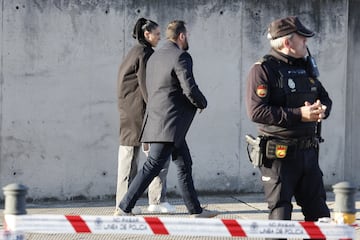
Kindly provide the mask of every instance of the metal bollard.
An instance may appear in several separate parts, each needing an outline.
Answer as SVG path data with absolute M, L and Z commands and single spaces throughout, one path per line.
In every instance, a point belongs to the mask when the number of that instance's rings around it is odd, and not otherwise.
M 4 214 L 7 215 L 19 215 L 26 214 L 26 205 L 25 196 L 27 192 L 27 187 L 23 185 L 15 183 L 13 183 L 3 187 L 3 189 L 5 197 L 5 205 Z
M 356 221 L 355 195 L 356 189 L 350 182 L 346 182 L 341 182 L 334 185 L 333 186 L 334 191 L 335 195 L 334 218 L 335 222 L 339 223 L 352 224 Z
M 12 239 L 21 240 L 25 239 L 25 235 L 22 231 L 18 231 L 18 224 L 17 215 L 26 215 L 26 201 L 25 197 L 28 189 L 26 186 L 19 184 L 13 183 L 3 187 L 3 191 L 5 198 L 4 221 L 4 226 L 3 239 Z
M 3 187 L 3 191 L 5 196 L 5 205 L 4 214 L 7 215 L 23 215 L 27 213 L 26 210 L 26 201 L 25 197 L 28 189 L 26 186 L 20 184 L 14 183 L 13 183 Z

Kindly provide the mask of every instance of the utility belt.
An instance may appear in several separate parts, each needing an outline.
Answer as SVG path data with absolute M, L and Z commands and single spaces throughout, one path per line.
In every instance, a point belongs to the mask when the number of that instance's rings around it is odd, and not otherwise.
M 291 139 L 282 139 L 270 137 L 264 137 L 267 138 L 266 143 L 265 154 L 266 158 L 271 159 L 281 159 L 292 156 L 298 150 L 308 149 L 310 148 L 317 147 L 318 145 L 318 140 L 313 137 L 309 138 Z
M 250 160 L 255 167 L 261 166 L 263 164 L 264 158 L 269 159 L 283 159 L 290 158 L 294 156 L 297 150 L 301 150 L 318 147 L 319 141 L 314 137 L 294 139 L 283 139 L 267 136 L 259 136 L 255 138 L 250 135 L 246 135 L 246 140 L 248 144 L 247 149 L 248 155 Z

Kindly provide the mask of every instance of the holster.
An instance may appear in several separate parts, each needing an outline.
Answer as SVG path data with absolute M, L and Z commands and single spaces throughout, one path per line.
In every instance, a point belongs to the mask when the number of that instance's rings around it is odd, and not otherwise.
M 266 137 L 262 136 L 259 136 L 255 138 L 254 137 L 250 135 L 246 135 L 246 140 L 248 144 L 247 147 L 247 151 L 250 162 L 255 166 L 253 167 L 259 167 L 263 165 L 263 161 L 265 153 L 266 143 Z

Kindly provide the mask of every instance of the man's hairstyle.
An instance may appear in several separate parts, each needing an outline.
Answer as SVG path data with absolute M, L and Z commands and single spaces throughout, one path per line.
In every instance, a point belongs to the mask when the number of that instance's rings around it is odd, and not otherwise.
M 273 39 L 270 38 L 270 46 L 274 49 L 279 50 L 283 48 L 284 47 L 283 44 L 283 39 L 292 39 L 294 35 L 294 33 L 292 33 L 290 34 L 279 38 Z M 268 37 L 269 39 L 269 36 Z
M 170 40 L 177 40 L 181 32 L 182 33 L 186 33 L 186 31 L 185 22 L 181 20 L 175 20 L 171 22 L 170 22 L 167 27 L 166 34 L 166 38 Z

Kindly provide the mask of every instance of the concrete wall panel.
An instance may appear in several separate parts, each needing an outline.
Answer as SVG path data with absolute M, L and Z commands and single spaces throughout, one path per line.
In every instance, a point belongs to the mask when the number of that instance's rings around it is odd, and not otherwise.
M 360 37 L 360 28 L 359 24 L 360 18 L 359 14 L 360 8 L 360 0 L 353 0 L 349 2 L 349 19 L 348 23 L 349 29 L 347 40 L 348 45 L 347 52 L 347 76 L 344 80 L 346 83 L 346 91 L 345 95 L 348 103 L 344 106 L 346 127 L 345 140 L 345 158 L 343 163 L 347 177 L 350 180 L 358 187 L 360 186 L 360 176 L 358 173 L 358 169 L 360 169 L 359 152 L 360 146 L 359 141 L 360 131 L 359 127 L 360 105 L 359 106 L 360 98 L 359 91 L 360 87 L 359 74 L 359 67 L 360 45 L 359 41 Z

